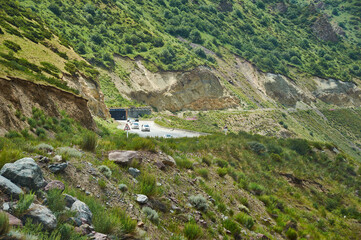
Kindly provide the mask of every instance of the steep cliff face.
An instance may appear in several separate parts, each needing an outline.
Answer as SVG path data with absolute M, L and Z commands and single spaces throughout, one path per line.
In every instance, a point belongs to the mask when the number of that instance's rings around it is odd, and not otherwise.
M 231 108 L 276 108 L 279 104 L 289 108 L 302 108 L 315 107 L 326 104 L 343 107 L 354 106 L 361 106 L 361 90 L 355 83 L 338 81 L 331 79 L 322 79 L 317 77 L 294 73 L 294 80 L 279 74 L 265 73 L 257 69 L 253 64 L 240 58 L 233 56 L 226 61 L 217 58 L 218 64 L 217 68 L 198 67 L 190 71 L 184 72 L 161 72 L 153 73 L 146 69 L 140 60 L 132 61 L 128 59 L 118 59 L 128 76 L 126 81 L 113 73 L 113 81 L 120 92 L 126 96 L 154 107 L 158 110 L 178 111 L 183 110 L 211 110 Z
M 135 62 L 135 64 L 131 64 L 123 59 L 122 65 L 129 74 L 128 84 L 113 74 L 113 80 L 116 86 L 121 93 L 126 95 L 131 98 L 151 106 L 159 110 L 168 110 L 172 111 L 189 110 L 210 110 L 232 108 L 239 106 L 239 100 L 233 96 L 223 85 L 219 78 L 215 75 L 212 69 L 200 66 L 190 71 L 184 72 L 162 72 L 152 73 L 144 67 L 140 60 Z
M 91 114 L 88 108 L 86 99 L 64 91 L 54 87 L 35 83 L 25 80 L 17 78 L 5 79 L 7 78 L 0 78 L 0 136 L 10 130 L 19 130 L 29 126 L 26 121 L 22 121 L 17 117 L 15 115 L 16 110 L 19 110 L 25 117 L 32 117 L 32 108 L 35 107 L 41 109 L 48 115 L 54 117 L 60 117 L 60 111 L 63 110 L 72 118 L 80 122 L 85 127 L 89 129 L 95 129 L 96 127 Z
M 69 86 L 75 89 L 79 90 L 80 95 L 88 100 L 88 107 L 90 111 L 94 116 L 98 116 L 104 118 L 109 118 L 110 116 L 109 112 L 104 102 L 104 96 L 101 90 L 98 82 L 87 78 L 79 74 L 75 77 L 68 74 L 63 74 L 62 79 L 67 82 Z

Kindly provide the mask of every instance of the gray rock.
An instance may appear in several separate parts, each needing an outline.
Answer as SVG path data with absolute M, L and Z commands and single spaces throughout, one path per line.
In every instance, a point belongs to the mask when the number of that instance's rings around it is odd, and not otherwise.
M 63 194 L 66 202 L 66 206 L 69 208 L 71 208 L 74 202 L 78 200 L 78 199 L 72 196 L 67 194 Z
M 23 187 L 27 187 L 32 190 L 37 190 L 45 186 L 46 184 L 45 180 L 44 180 L 42 172 L 40 168 L 32 158 L 24 158 L 12 163 L 8 163 L 4 165 L 0 172 L 0 176 L 1 175 L 17 185 Z
M 56 180 L 54 180 L 50 182 L 45 186 L 44 190 L 47 191 L 49 191 L 53 189 L 57 189 L 61 190 L 62 193 L 65 189 L 65 187 L 64 183 L 61 183 L 63 182 Z
M 141 204 L 143 204 L 147 203 L 148 199 L 149 198 L 145 195 L 141 194 L 137 194 L 137 198 L 136 201 Z
M 11 207 L 9 202 L 5 202 L 4 204 L 3 202 L 3 209 L 2 207 L 3 211 L 9 212 L 7 211 L 9 211 Z
M 135 178 L 139 176 L 141 172 L 140 171 L 140 170 L 136 168 L 132 168 L 132 167 L 128 169 L 129 174 Z
M 86 220 L 87 223 L 91 224 L 92 222 L 92 214 L 89 208 L 85 203 L 78 200 L 74 202 L 71 208 L 71 210 L 76 212 L 76 218 L 81 220 L 82 218 Z
M 24 193 L 23 192 L 19 187 L 6 178 L 1 176 L 0 177 L 0 191 L 3 192 L 9 196 L 13 198 L 18 199 L 20 194 Z
M 140 163 L 142 162 L 142 158 L 139 153 L 140 152 L 134 151 L 112 151 L 114 152 L 110 152 L 108 156 L 108 159 L 118 164 L 126 166 L 130 165 L 135 162 Z
M 54 173 L 58 173 L 64 171 L 68 165 L 68 163 L 59 163 L 57 164 L 52 164 L 48 166 L 49 170 Z
M 176 166 L 176 163 L 173 157 L 169 156 L 166 157 L 162 159 L 162 163 L 165 165 L 172 166 Z
M 46 230 L 53 230 L 57 227 L 57 222 L 56 218 L 52 212 L 46 207 L 42 205 L 32 203 L 29 208 L 29 209 L 24 216 L 24 219 L 31 219 L 36 223 L 41 223 Z
M 62 160 L 62 156 L 61 155 L 57 155 L 52 159 L 56 162 L 61 162 Z

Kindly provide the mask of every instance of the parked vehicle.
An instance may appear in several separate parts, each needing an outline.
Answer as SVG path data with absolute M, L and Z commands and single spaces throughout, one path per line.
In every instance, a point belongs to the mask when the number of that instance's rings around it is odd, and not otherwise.
M 174 137 L 170 134 L 166 134 L 165 133 L 164 138 L 172 138 Z
M 149 133 L 150 129 L 150 126 L 147 124 L 145 124 L 141 126 L 141 131 L 148 131 Z
M 139 123 L 135 122 L 133 123 L 132 124 L 132 129 L 139 129 Z

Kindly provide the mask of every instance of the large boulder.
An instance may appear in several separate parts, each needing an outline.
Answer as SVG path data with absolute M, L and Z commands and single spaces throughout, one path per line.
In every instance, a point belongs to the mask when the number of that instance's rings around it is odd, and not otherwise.
M 173 157 L 169 156 L 167 156 L 162 159 L 162 163 L 165 165 L 172 166 L 176 166 L 176 162 Z
M 16 185 L 6 178 L 2 176 L 0 176 L 0 191 L 3 192 L 9 196 L 16 199 L 20 197 L 18 196 L 24 192 Z
M 29 219 L 29 218 L 33 220 L 33 222 L 39 224 L 39 223 L 43 225 L 43 227 L 47 230 L 53 230 L 55 229 L 57 225 L 57 221 L 55 216 L 54 215 L 51 210 L 50 210 L 46 207 L 42 205 L 32 203 L 29 208 L 29 209 L 26 213 L 23 218 L 24 220 Z
M 82 223 L 82 219 L 86 220 L 87 223 L 91 224 L 92 222 L 92 214 L 89 208 L 85 203 L 80 201 L 81 200 L 76 200 L 72 205 L 71 210 L 75 212 L 76 212 L 76 219 L 81 221 Z
M 116 163 L 124 166 L 128 166 L 135 162 L 141 163 L 142 162 L 142 158 L 139 153 L 140 152 L 134 151 L 112 151 L 114 152 L 110 152 L 108 156 L 109 160 L 110 160 Z
M 44 180 L 42 172 L 40 168 L 35 161 L 31 158 L 24 158 L 12 163 L 8 163 L 4 165 L 0 172 L 0 175 L 8 179 L 17 185 L 22 187 L 26 187 L 32 190 L 37 190 L 45 186 L 46 184 L 45 180 Z
M 67 194 L 63 194 L 64 198 L 66 202 L 66 206 L 69 208 L 71 208 L 74 202 L 78 200 L 78 199 L 72 196 Z

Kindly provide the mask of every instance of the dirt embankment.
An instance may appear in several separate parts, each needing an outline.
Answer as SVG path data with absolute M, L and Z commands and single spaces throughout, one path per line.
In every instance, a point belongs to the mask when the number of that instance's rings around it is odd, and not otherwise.
M 17 78 L 6 79 L 0 77 L 0 136 L 10 130 L 19 130 L 29 126 L 26 121 L 22 121 L 14 115 L 18 109 L 25 117 L 32 117 L 32 108 L 35 107 L 41 109 L 48 115 L 54 117 L 60 117 L 60 111 L 65 110 L 70 117 L 80 122 L 85 127 L 89 129 L 95 129 L 96 126 L 88 107 L 86 99 L 68 92 L 63 91 L 55 87 L 40 84 Z

